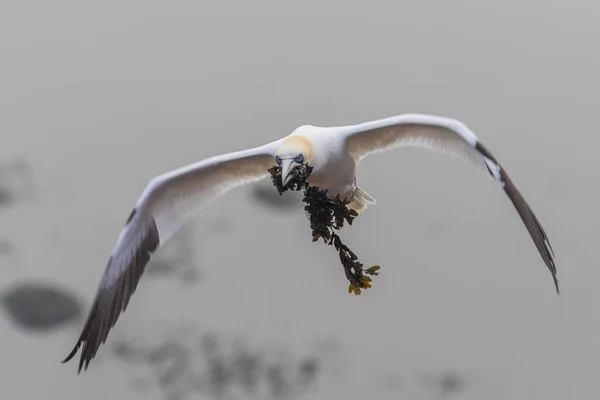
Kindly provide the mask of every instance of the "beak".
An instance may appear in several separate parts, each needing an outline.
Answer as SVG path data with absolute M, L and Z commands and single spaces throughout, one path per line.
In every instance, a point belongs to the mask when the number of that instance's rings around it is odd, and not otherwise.
M 290 179 L 292 178 L 292 174 L 291 173 L 294 168 L 296 164 L 293 159 L 283 159 L 282 161 L 281 168 L 282 186 L 285 186 Z

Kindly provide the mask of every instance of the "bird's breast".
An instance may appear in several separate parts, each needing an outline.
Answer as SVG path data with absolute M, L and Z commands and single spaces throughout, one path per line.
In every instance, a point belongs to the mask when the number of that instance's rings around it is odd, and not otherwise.
M 328 191 L 333 196 L 340 194 L 341 198 L 352 194 L 354 190 L 355 166 L 354 160 L 349 157 L 330 157 L 322 163 L 316 163 L 309 179 L 309 184 Z

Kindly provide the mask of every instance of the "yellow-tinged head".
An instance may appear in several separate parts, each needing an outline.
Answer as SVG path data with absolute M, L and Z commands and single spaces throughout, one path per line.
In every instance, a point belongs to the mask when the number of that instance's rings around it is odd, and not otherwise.
M 291 177 L 290 172 L 297 166 L 310 163 L 313 159 L 314 151 L 312 144 L 306 137 L 299 135 L 294 135 L 285 139 L 284 141 L 277 151 L 275 157 L 276 163 L 281 167 L 282 173 L 282 185 L 285 185 Z

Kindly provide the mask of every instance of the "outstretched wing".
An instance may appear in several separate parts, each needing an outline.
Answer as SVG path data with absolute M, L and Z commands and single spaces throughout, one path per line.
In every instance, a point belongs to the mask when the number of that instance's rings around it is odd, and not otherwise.
M 122 230 L 109 260 L 87 319 L 76 345 L 63 362 L 67 362 L 74 357 L 78 349 L 82 346 L 78 374 L 83 366 L 86 369 L 121 314 L 126 308 L 152 253 L 167 242 L 182 226 L 191 213 L 227 191 L 244 184 L 262 179 L 269 175 L 268 169 L 274 164 L 274 156 L 279 140 L 260 147 L 209 158 L 155 177 L 149 182 Z
M 427 148 L 431 150 L 463 158 L 471 162 L 477 167 L 487 170 L 500 185 L 511 200 L 530 234 L 540 254 L 551 273 L 558 293 L 559 291 L 554 255 L 552 248 L 545 232 L 535 215 L 506 172 L 479 139 L 469 128 L 459 121 L 452 119 L 430 115 L 416 114 L 405 114 L 397 116 L 340 128 L 346 139 L 346 148 L 357 164 L 365 157 L 370 154 L 402 146 L 414 146 Z

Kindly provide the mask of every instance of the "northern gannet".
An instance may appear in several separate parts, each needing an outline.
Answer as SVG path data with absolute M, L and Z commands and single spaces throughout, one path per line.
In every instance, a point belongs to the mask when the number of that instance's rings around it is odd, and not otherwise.
M 552 276 L 558 293 L 554 254 L 547 236 L 538 220 L 503 168 L 469 128 L 458 120 L 438 116 L 419 114 L 404 114 L 353 125 L 334 127 L 301 126 L 286 137 L 258 147 L 212 157 L 157 176 L 150 180 L 127 219 L 109 259 L 87 319 L 77 343 L 63 363 L 72 359 L 82 345 L 78 373 L 87 368 L 121 314 L 126 308 L 152 253 L 167 242 L 182 226 L 191 213 L 234 188 L 269 177 L 268 169 L 277 165 L 281 168 L 283 185 L 289 180 L 293 169 L 300 165 L 310 165 L 313 169 L 309 179 L 310 184 L 326 190 L 333 196 L 338 195 L 350 202 L 348 207 L 360 214 L 370 204 L 375 204 L 375 199 L 356 185 L 356 168 L 362 159 L 371 154 L 402 146 L 417 146 L 466 159 L 479 168 L 486 170 L 505 191 L 523 221 Z

